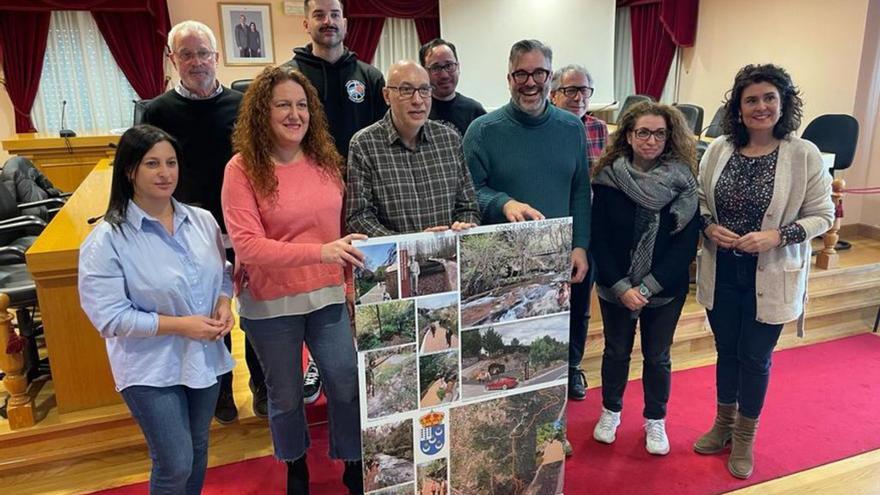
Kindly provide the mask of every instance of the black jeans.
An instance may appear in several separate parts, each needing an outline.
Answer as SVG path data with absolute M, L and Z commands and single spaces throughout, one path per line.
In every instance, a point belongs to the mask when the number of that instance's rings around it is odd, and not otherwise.
M 570 329 L 569 352 L 569 368 L 579 368 L 585 352 L 585 344 L 590 316 L 591 291 L 593 284 L 593 260 L 590 256 L 588 271 L 583 282 L 571 285 L 570 306 Z
M 740 414 L 751 419 L 759 418 L 768 387 L 772 353 L 784 325 L 763 323 L 756 320 L 756 300 L 755 277 L 757 266 L 757 256 L 738 256 L 730 252 L 718 251 L 716 261 L 715 288 L 713 310 L 707 310 L 709 320 L 715 339 L 717 354 L 716 379 L 718 404 L 738 404 Z
M 621 412 L 623 405 L 623 397 L 629 375 L 629 370 L 635 335 L 636 322 L 639 322 L 642 352 L 644 360 L 642 376 L 645 401 L 643 416 L 647 419 L 663 419 L 666 415 L 666 409 L 671 387 L 671 362 L 670 349 L 677 324 L 687 295 L 681 295 L 664 305 L 652 308 L 644 307 L 637 320 L 633 318 L 630 310 L 625 307 L 600 299 L 600 307 L 603 319 L 605 344 L 602 362 L 602 382 L 603 406 L 610 411 Z
M 265 377 L 260 363 L 256 353 L 249 339 L 245 338 L 245 359 L 249 373 L 255 387 L 262 387 L 265 383 Z M 232 394 L 233 371 L 224 374 L 219 377 L 220 389 L 220 394 Z M 232 340 L 230 331 L 224 338 L 224 343 L 227 349 L 232 351 Z M 235 257 L 233 249 L 226 249 L 227 260 L 234 265 Z

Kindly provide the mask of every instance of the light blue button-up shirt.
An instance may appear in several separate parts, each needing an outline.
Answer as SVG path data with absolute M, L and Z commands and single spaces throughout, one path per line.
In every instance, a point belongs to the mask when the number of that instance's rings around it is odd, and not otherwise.
M 212 386 L 218 377 L 234 368 L 234 361 L 222 341 L 196 340 L 178 335 L 157 335 L 159 315 L 171 316 L 212 315 L 218 296 L 232 296 L 231 265 L 226 261 L 219 226 L 208 211 L 174 201 L 173 235 L 169 234 L 157 219 L 148 215 L 131 200 L 128 205 L 126 221 L 117 229 L 107 222 L 101 222 L 81 245 L 79 264 L 79 292 L 82 309 L 105 340 L 117 391 L 133 385 L 161 386 L 183 385 L 197 389 Z

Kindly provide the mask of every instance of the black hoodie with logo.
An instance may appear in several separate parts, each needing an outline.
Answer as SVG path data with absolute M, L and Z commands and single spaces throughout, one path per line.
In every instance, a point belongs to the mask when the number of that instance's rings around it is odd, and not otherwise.
M 356 54 L 346 49 L 343 55 L 333 64 L 313 55 L 312 44 L 308 45 L 294 49 L 294 58 L 284 64 L 302 72 L 316 88 L 327 115 L 331 134 L 334 138 L 339 152 L 347 158 L 350 139 L 357 131 L 374 123 L 383 117 L 387 109 L 382 93 L 385 82 L 381 72 L 374 67 L 358 60 Z

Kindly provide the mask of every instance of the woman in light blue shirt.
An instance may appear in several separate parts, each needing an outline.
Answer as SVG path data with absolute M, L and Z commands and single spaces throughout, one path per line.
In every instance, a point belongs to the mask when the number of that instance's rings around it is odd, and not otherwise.
M 179 203 L 171 197 L 178 182 L 178 145 L 172 137 L 151 125 L 131 127 L 121 138 L 115 156 L 109 205 L 102 221 L 81 245 L 79 264 L 79 291 L 83 310 L 105 340 L 116 385 L 146 438 L 153 463 L 150 481 L 150 494 L 200 494 L 206 470 L 209 427 L 219 392 L 218 376 L 230 371 L 235 365 L 222 340 L 234 325 L 229 302 L 232 290 L 230 268 L 226 260 L 219 227 L 208 211 Z

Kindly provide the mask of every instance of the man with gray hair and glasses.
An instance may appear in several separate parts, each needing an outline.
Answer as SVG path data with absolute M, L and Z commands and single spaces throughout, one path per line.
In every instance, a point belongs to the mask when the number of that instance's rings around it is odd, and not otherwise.
M 588 268 L 587 253 L 590 231 L 590 194 L 589 169 L 584 128 L 579 118 L 548 103 L 549 86 L 552 73 L 552 50 L 538 40 L 523 40 L 514 44 L 510 51 L 507 77 L 511 98 L 508 104 L 475 120 L 468 129 L 464 139 L 465 158 L 474 181 L 483 221 L 487 224 L 573 216 L 572 292 L 582 291 Z M 580 358 L 583 353 L 580 327 L 571 329 L 569 383 L 570 390 L 584 379 L 578 357 L 571 347 L 580 345 Z
M 226 164 L 232 156 L 231 136 L 243 95 L 239 92 L 223 86 L 216 78 L 216 70 L 219 59 L 215 35 L 208 26 L 200 22 L 188 20 L 173 26 L 168 35 L 169 57 L 179 76 L 179 82 L 174 88 L 150 101 L 145 107 L 141 122 L 156 126 L 176 138 L 180 146 L 180 172 L 179 183 L 174 195 L 179 201 L 206 209 L 214 216 L 223 233 L 228 259 L 234 262 L 234 254 L 228 241 L 221 208 L 220 193 Z M 251 389 L 254 395 L 253 408 L 256 416 L 267 417 L 267 399 L 263 373 L 256 354 L 245 339 L 245 357 L 251 377 Z M 239 416 L 232 392 L 232 371 L 220 378 L 220 392 L 214 416 L 222 423 L 232 422 Z M 228 333 L 225 339 L 226 347 L 231 349 L 231 337 Z
M 550 85 L 550 99 L 554 105 L 573 114 L 582 121 L 585 131 L 587 156 L 590 168 L 597 161 L 605 146 L 608 135 L 607 127 L 604 122 L 588 114 L 589 103 L 595 87 L 592 76 L 586 68 L 577 64 L 570 64 L 554 72 Z M 593 282 L 593 271 L 589 270 L 583 284 L 573 284 L 571 296 L 570 343 L 569 364 L 572 369 L 569 387 L 569 398 L 583 401 L 586 397 L 586 376 L 580 366 L 583 357 L 590 314 L 590 293 Z
M 427 119 L 432 105 L 431 95 L 433 91 L 427 71 L 411 60 L 394 63 L 389 69 L 383 95 L 389 110 L 382 119 L 356 133 L 353 137 L 349 148 L 345 213 L 347 231 L 379 236 L 429 231 L 462 230 L 474 226 L 480 222 L 473 184 L 463 159 L 460 135 L 453 128 Z

